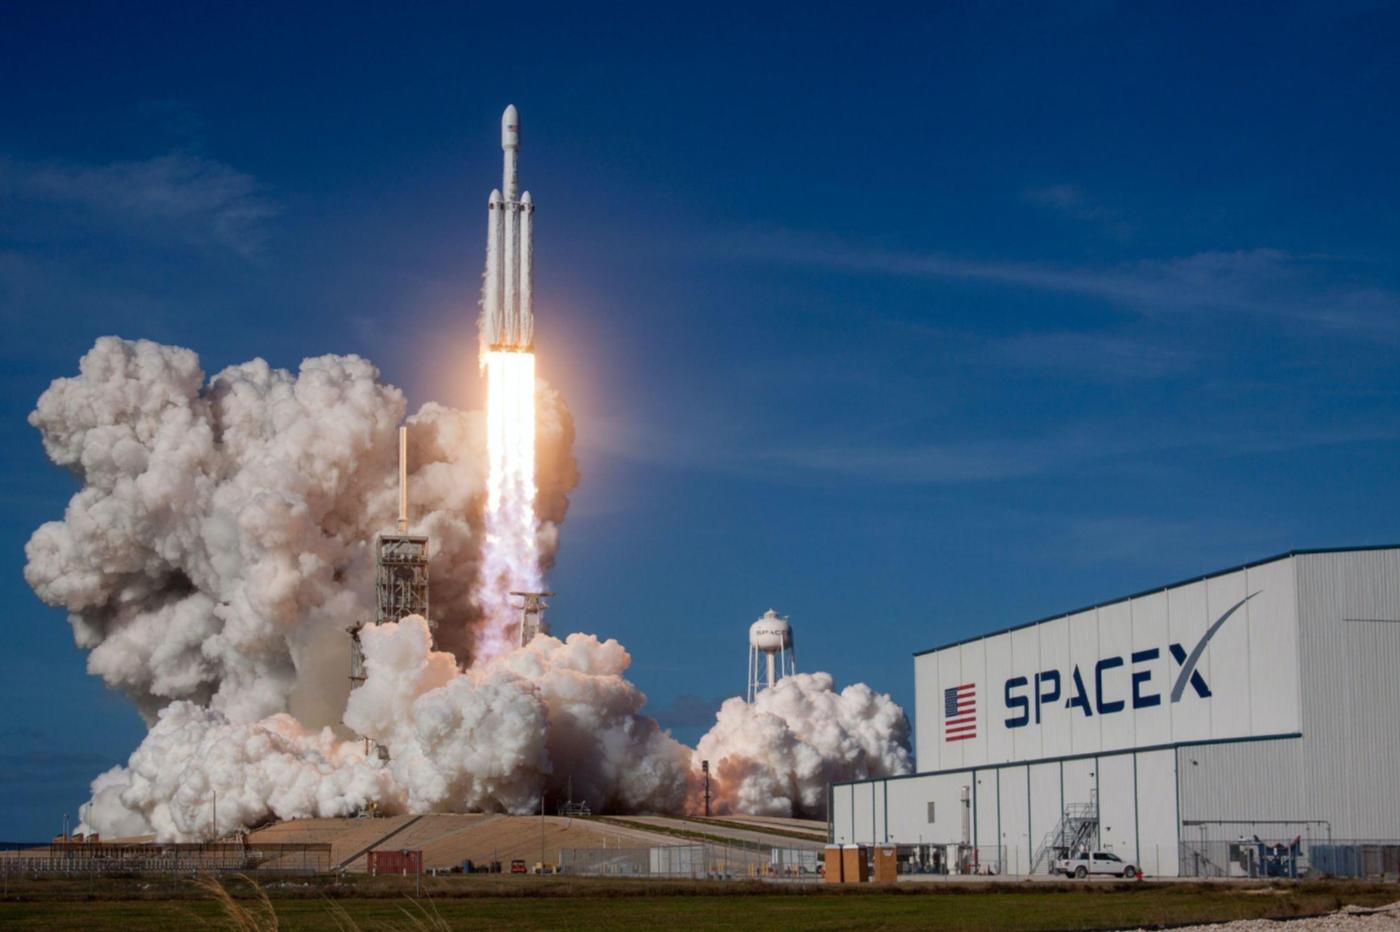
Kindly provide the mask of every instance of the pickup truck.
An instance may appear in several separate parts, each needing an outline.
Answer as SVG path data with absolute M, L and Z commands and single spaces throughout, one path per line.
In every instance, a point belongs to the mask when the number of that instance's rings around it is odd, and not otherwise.
M 1055 861 L 1051 872 L 1082 879 L 1092 875 L 1108 875 L 1129 878 L 1137 875 L 1137 868 L 1112 852 L 1103 851 L 1081 852 Z

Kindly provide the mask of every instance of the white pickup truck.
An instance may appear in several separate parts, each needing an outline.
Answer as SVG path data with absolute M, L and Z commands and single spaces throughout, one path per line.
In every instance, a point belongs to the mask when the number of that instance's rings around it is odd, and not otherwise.
M 1082 879 L 1092 875 L 1105 875 L 1129 878 L 1137 876 L 1137 868 L 1112 852 L 1100 851 L 1078 853 L 1055 861 L 1051 872 Z

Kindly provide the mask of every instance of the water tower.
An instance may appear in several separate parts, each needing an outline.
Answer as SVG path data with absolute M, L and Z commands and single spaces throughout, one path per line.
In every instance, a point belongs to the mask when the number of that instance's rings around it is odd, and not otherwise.
M 771 688 L 781 677 L 796 674 L 793 634 L 788 620 L 770 609 L 751 626 L 749 634 L 750 648 L 749 652 L 747 697 L 749 702 L 753 702 L 756 695 L 762 688 Z

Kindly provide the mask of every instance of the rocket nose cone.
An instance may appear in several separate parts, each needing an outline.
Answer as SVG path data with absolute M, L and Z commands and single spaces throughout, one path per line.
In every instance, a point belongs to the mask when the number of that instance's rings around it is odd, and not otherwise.
M 487 202 L 492 205 L 497 205 L 502 203 L 502 196 L 499 189 L 492 189 Z
M 502 142 L 503 147 L 519 147 L 519 129 L 520 125 L 518 111 L 513 104 L 508 106 L 503 113 L 501 122 Z
M 523 193 L 521 199 L 521 203 L 526 204 L 532 204 L 532 198 L 529 192 L 527 191 Z

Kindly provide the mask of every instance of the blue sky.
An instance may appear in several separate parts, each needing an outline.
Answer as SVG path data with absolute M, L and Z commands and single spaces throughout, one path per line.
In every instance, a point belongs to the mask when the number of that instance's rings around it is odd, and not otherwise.
M 129 754 L 144 730 L 127 704 L 87 676 L 62 615 L 39 604 L 22 580 L 23 542 L 74 490 L 24 421 L 39 393 L 104 333 L 192 346 L 209 372 L 258 355 L 281 367 L 324 352 L 364 353 L 419 402 L 480 403 L 472 347 L 487 194 L 499 182 L 498 113 L 513 101 L 523 114 L 522 180 L 536 198 L 539 365 L 575 408 L 582 474 L 554 577 L 556 626 L 617 637 L 634 653 L 633 676 L 680 738 L 694 740 L 718 698 L 742 689 L 746 625 L 771 606 L 793 617 L 800 666 L 870 683 L 912 705 L 911 651 L 1290 548 L 1399 541 L 1400 339 L 1399 8 L 1387 3 L 978 5 L 631 8 L 302 6 L 3 4 L 0 22 L 0 290 L 6 646 L 0 665 L 4 773 L 0 838 L 46 838 L 84 798 L 89 778 Z

